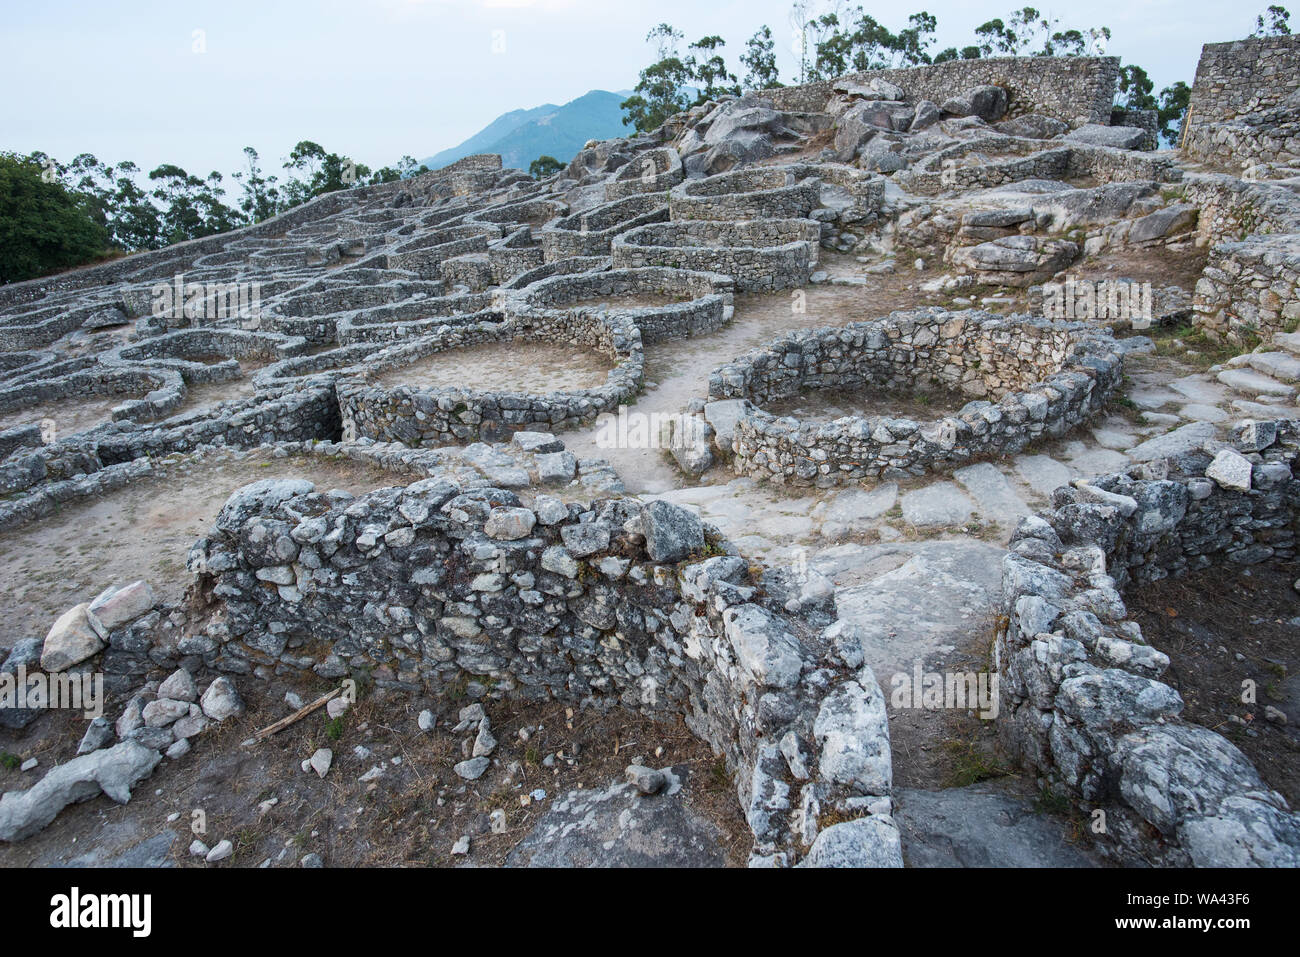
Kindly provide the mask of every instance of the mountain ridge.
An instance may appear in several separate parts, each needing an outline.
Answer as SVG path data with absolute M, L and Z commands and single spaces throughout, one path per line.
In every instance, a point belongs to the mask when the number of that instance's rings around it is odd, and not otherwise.
M 438 169 L 466 156 L 482 153 L 500 153 L 504 167 L 526 169 L 533 160 L 547 154 L 566 164 L 590 139 L 603 139 L 627 134 L 631 131 L 622 124 L 621 102 L 630 94 L 592 90 L 562 105 L 546 104 L 533 108 L 513 110 L 499 116 L 481 130 L 458 145 L 443 150 L 419 162 L 431 169 Z

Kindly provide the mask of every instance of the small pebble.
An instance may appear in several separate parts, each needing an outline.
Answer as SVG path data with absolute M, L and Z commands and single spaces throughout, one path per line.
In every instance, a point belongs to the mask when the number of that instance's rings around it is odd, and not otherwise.
M 333 759 L 333 751 L 327 748 L 322 748 L 315 751 L 308 761 L 309 767 L 317 773 L 319 777 L 324 778 L 331 768 Z
M 657 794 L 662 791 L 666 783 L 666 778 L 663 772 L 640 765 L 632 764 L 625 769 L 625 777 L 628 782 L 634 785 L 640 794 L 647 796 Z

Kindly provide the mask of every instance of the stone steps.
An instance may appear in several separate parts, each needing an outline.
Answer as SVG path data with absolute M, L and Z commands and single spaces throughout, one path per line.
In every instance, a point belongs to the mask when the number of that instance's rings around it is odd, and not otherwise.
M 1235 399 L 1230 403 L 1233 410 L 1244 418 L 1261 419 L 1296 417 L 1297 413 L 1297 406 L 1283 403 L 1263 403 L 1241 399 Z
M 1295 332 L 1291 333 L 1276 333 L 1273 337 L 1273 343 L 1281 349 L 1295 355 L 1300 356 L 1300 332 Z
M 1247 368 L 1242 364 L 1235 368 L 1228 368 L 1218 373 L 1217 380 L 1247 398 L 1257 400 L 1262 396 L 1291 401 L 1296 395 L 1296 384 L 1280 381 L 1271 375 L 1253 368 Z M 1244 358 L 1249 359 L 1259 358 L 1253 354 Z
M 1247 364 L 1250 368 L 1270 376 L 1285 383 L 1295 383 L 1300 382 L 1300 358 L 1286 351 L 1252 353 L 1247 358 Z

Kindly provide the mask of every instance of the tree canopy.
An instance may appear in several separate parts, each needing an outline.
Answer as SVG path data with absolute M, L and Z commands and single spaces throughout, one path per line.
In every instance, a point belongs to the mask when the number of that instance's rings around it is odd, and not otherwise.
M 87 152 L 64 164 L 40 151 L 27 155 L 0 153 L 0 260 L 0 283 L 31 278 L 112 255 L 161 247 L 263 221 L 324 193 L 357 186 L 388 182 L 428 171 L 407 155 L 395 166 L 374 170 L 305 139 L 297 144 L 282 165 L 283 178 L 263 171 L 258 150 L 244 147 L 245 168 L 230 174 L 238 194 L 228 200 L 226 176 L 216 170 L 200 177 L 175 164 L 163 163 L 146 174 L 130 160 L 110 166 Z

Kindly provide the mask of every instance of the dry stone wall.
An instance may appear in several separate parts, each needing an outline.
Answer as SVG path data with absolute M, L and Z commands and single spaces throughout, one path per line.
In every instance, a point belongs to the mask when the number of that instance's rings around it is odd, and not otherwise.
M 822 231 L 821 225 L 813 220 L 791 219 L 725 222 L 690 220 L 645 226 L 616 236 L 611 248 L 615 266 L 621 268 L 661 266 L 727 274 L 734 278 L 738 291 L 774 291 L 806 284 L 816 260 Z
M 896 478 L 949 468 L 977 458 L 1019 451 L 1038 437 L 1061 435 L 1096 414 L 1120 380 L 1123 366 L 1114 341 L 1085 323 L 1053 323 L 1024 317 L 1005 319 L 974 311 L 953 313 L 936 309 L 892 314 L 886 319 L 791 334 L 716 370 L 710 377 L 710 400 L 742 398 L 751 402 L 735 422 L 732 446 L 734 470 L 784 484 L 825 487 L 872 478 Z M 848 416 L 822 425 L 763 412 L 762 403 L 812 390 L 855 390 L 869 406 L 873 395 L 908 393 L 934 388 L 976 397 L 958 413 L 930 423 L 885 415 Z
M 1200 449 L 1054 492 L 1053 510 L 1023 521 L 1012 538 L 1003 573 L 1004 626 L 995 645 L 996 664 L 1002 676 L 999 733 L 1010 753 L 1089 814 L 1099 808 L 1106 813 L 1106 846 L 1122 860 L 1179 866 L 1300 866 L 1300 820 L 1237 748 L 1216 732 L 1181 719 L 1182 698 L 1160 679 L 1171 659 L 1144 643 L 1139 625 L 1128 618 L 1121 593 L 1125 588 L 1225 562 L 1243 564 L 1295 557 L 1300 520 L 1300 484 L 1295 475 L 1300 422 L 1246 421 L 1232 445 L 1212 456 Z
M 318 491 L 307 482 L 261 482 L 240 491 L 225 505 L 212 531 L 189 553 L 202 585 L 226 610 L 206 659 L 212 667 L 240 673 L 313 671 L 331 678 L 363 672 L 382 684 L 413 689 L 466 675 L 490 677 L 508 695 L 621 707 L 654 716 L 678 715 L 725 758 L 754 839 L 750 865 L 790 865 L 804 857 L 814 864 L 830 845 L 852 844 L 852 863 L 901 866 L 898 833 L 892 819 L 890 756 L 883 695 L 868 671 L 855 671 L 854 634 L 843 622 L 813 633 L 765 606 L 747 563 L 689 512 L 667 503 L 615 499 L 580 507 L 541 495 L 528 508 L 510 489 L 465 487 L 437 476 L 357 498 Z
M 1207 264 L 1195 287 L 1194 323 L 1213 338 L 1253 346 L 1277 333 L 1293 331 L 1300 320 L 1300 201 L 1291 190 L 1276 185 L 1251 182 L 1220 174 L 1188 176 L 1184 188 L 1188 199 L 1199 206 L 1198 236 L 1211 247 Z
M 1258 163 L 1293 164 L 1300 159 L 1300 36 L 1289 35 L 1207 44 L 1203 47 L 1193 87 L 1181 147 L 1190 156 L 1219 167 L 1232 164 L 1234 172 Z
M 1012 58 L 961 60 L 908 68 L 879 70 L 847 75 L 837 80 L 765 91 L 779 109 L 813 111 L 824 109 L 836 87 L 855 82 L 866 83 L 877 78 L 901 88 L 911 101 L 928 100 L 940 105 L 976 86 L 995 84 L 1008 92 L 1008 114 L 1014 116 L 1031 113 L 1057 118 L 1074 126 L 1090 123 L 1108 124 L 1120 68 L 1116 57 Z

